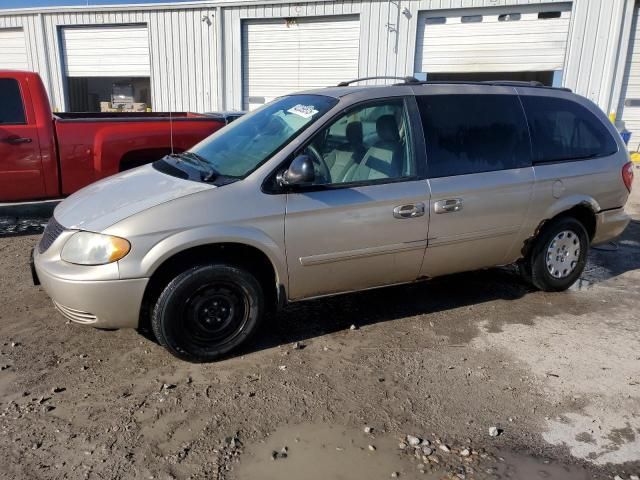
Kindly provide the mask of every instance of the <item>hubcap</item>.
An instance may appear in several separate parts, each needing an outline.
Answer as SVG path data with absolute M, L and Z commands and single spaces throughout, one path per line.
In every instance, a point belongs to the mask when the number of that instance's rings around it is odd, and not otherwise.
M 580 255 L 580 241 L 578 236 L 572 230 L 566 230 L 557 234 L 550 243 L 547 250 L 546 260 L 547 270 L 552 277 L 559 279 L 569 276 L 576 268 Z

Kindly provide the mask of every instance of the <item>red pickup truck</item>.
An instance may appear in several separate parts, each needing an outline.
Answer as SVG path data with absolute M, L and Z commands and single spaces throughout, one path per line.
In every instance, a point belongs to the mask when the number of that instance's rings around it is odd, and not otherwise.
M 171 123 L 168 113 L 60 113 L 52 114 L 46 91 L 38 73 L 0 70 L 0 202 L 10 202 L 63 197 L 99 179 L 136 166 L 156 160 L 171 152 L 172 146 L 176 153 L 184 151 L 225 125 L 229 119 L 224 115 L 202 115 L 190 113 L 173 113 Z

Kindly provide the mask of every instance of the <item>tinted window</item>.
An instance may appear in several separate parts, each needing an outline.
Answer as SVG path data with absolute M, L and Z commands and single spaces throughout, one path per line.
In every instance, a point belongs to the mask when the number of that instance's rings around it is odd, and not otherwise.
M 572 101 L 556 98 L 533 96 L 528 97 L 524 96 L 522 100 L 530 127 L 534 156 L 534 162 L 550 162 L 586 158 L 609 155 L 615 153 L 618 147 L 613 137 L 599 119 L 586 108 Z
M 18 82 L 14 79 L 0 79 L 0 124 L 25 124 L 25 114 Z
M 523 111 L 517 96 L 460 94 L 424 96 L 417 98 L 425 134 L 427 153 L 428 170 L 430 178 L 518 168 L 530 166 L 530 143 Z

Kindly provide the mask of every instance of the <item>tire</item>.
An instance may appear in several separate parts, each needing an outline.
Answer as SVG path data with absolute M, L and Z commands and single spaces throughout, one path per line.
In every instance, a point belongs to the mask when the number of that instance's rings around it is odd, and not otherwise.
M 241 268 L 224 264 L 213 264 L 192 267 L 171 280 L 161 293 L 153 310 L 151 325 L 158 342 L 178 358 L 193 362 L 204 362 L 216 360 L 226 355 L 245 342 L 256 332 L 262 319 L 264 310 L 264 297 L 261 285 L 253 275 Z
M 530 261 L 531 283 L 537 288 L 543 291 L 554 292 L 566 290 L 579 278 L 585 267 L 590 241 L 587 232 L 582 223 L 572 217 L 560 217 L 549 222 L 543 229 L 533 246 Z

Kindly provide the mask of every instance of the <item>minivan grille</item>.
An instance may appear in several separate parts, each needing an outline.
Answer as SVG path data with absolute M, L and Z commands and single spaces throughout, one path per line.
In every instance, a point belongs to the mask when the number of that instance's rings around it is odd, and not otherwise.
M 44 253 L 52 244 L 59 236 L 65 230 L 64 227 L 57 222 L 54 217 L 52 217 L 45 228 L 43 235 L 38 245 L 38 250 L 40 254 Z

